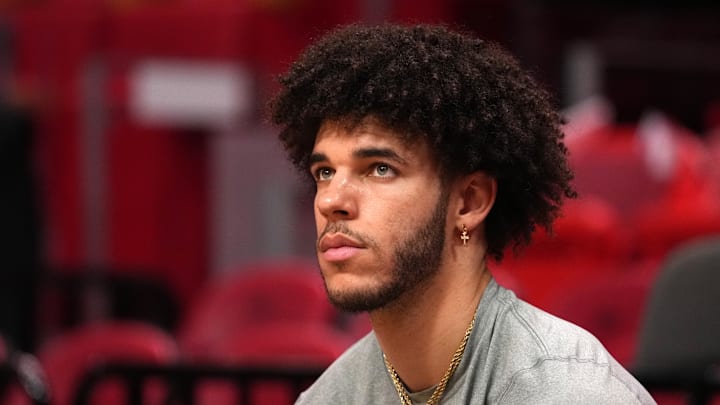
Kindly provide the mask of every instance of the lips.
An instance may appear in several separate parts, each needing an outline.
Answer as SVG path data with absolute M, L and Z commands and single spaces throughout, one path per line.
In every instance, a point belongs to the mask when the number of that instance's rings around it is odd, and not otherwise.
M 363 245 L 359 242 L 353 239 L 342 234 L 334 234 L 330 235 L 326 235 L 322 237 L 319 244 L 319 248 L 320 252 L 325 252 L 331 249 L 336 249 L 345 247 L 354 248 L 363 248 Z
M 338 262 L 347 260 L 351 258 L 364 248 L 363 244 L 353 239 L 341 234 L 333 234 L 331 235 L 327 235 L 321 238 L 318 248 L 321 256 L 323 259 L 329 262 Z

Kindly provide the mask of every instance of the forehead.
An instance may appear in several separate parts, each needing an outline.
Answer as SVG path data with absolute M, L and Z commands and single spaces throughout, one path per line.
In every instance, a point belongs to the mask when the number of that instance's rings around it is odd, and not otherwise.
M 366 119 L 358 123 L 351 125 L 341 121 L 324 121 L 320 127 L 315 139 L 313 153 L 325 153 L 327 148 L 337 146 L 350 149 L 375 148 L 389 148 L 413 160 L 421 160 L 426 164 L 434 163 L 435 160 L 425 137 L 408 135 L 389 128 L 372 119 Z

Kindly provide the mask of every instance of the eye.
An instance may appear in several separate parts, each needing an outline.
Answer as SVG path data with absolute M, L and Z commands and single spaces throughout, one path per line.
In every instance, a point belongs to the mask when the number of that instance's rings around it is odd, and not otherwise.
M 382 177 L 387 177 L 392 176 L 396 173 L 395 172 L 393 168 L 387 164 L 383 163 L 379 163 L 373 166 L 371 173 L 371 176 Z
M 326 167 L 321 167 L 313 171 L 313 173 L 316 180 L 317 181 L 326 181 L 331 179 L 335 171 L 330 168 Z

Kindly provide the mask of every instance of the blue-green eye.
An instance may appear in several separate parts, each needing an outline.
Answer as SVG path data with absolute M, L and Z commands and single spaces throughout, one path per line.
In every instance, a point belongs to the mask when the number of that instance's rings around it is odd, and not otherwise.
M 314 171 L 314 176 L 317 181 L 323 181 L 330 180 L 335 172 L 333 170 L 327 167 L 322 167 Z
M 373 168 L 371 175 L 379 177 L 386 177 L 394 175 L 395 172 L 394 172 L 393 168 L 388 165 L 383 163 L 376 164 Z

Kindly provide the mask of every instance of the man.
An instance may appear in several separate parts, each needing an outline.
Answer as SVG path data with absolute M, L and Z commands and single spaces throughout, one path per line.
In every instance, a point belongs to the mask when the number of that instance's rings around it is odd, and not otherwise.
M 494 282 L 487 266 L 488 258 L 500 259 L 506 247 L 527 244 L 536 226 L 550 227 L 565 197 L 574 197 L 558 115 L 550 106 L 549 98 L 518 65 L 515 60 L 496 46 L 442 27 L 386 25 L 368 28 L 359 25 L 337 29 L 309 48 L 281 80 L 282 88 L 272 105 L 272 120 L 281 127 L 280 138 L 294 164 L 314 179 L 318 259 L 330 301 L 343 310 L 368 311 L 374 330 L 346 352 L 297 400 L 301 404 L 342 404 L 499 403 L 503 404 L 612 403 L 617 404 L 654 403 L 646 390 L 614 360 L 594 337 L 577 327 L 534 308 Z

